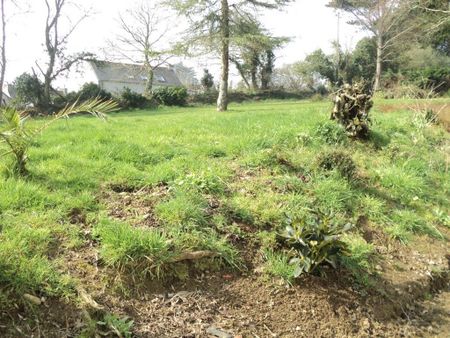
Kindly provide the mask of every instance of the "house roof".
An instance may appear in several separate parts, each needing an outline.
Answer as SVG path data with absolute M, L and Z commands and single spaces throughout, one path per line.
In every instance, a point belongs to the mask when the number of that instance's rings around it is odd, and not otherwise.
M 137 64 L 118 63 L 105 61 L 89 61 L 99 81 L 109 81 L 125 83 L 143 84 L 147 79 L 147 74 L 143 65 Z M 164 67 L 158 67 L 154 69 L 154 76 L 153 85 L 166 86 L 183 86 L 175 72 L 172 68 Z

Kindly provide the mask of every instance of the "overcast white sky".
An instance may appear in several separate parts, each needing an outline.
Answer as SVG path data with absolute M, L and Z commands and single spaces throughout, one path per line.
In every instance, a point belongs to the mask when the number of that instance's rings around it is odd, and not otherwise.
M 260 18 L 263 23 L 274 35 L 291 37 L 293 41 L 277 52 L 277 66 L 301 60 L 307 54 L 320 47 L 327 52 L 331 52 L 331 42 L 336 39 L 337 31 L 337 20 L 335 12 L 331 9 L 326 7 L 327 0 L 298 0 L 281 12 L 277 11 L 263 12 Z M 28 13 L 16 16 L 12 19 L 9 29 L 7 52 L 8 64 L 6 79 L 10 82 L 17 76 L 35 66 L 35 60 L 42 60 L 43 54 L 45 11 L 45 5 L 44 0 L 28 0 L 30 7 Z M 101 50 L 106 46 L 106 41 L 114 37 L 117 32 L 117 15 L 143 0 L 75 0 L 79 6 L 85 8 L 92 8 L 93 14 L 83 22 L 72 36 L 68 47 L 68 51 L 90 51 L 102 56 Z M 355 27 L 346 24 L 345 20 L 341 20 L 340 29 L 341 45 L 345 48 L 353 48 L 356 43 L 364 34 Z M 209 67 L 217 79 L 219 68 L 216 60 L 205 58 L 182 60 L 185 64 L 196 68 L 199 75 L 202 68 Z M 68 16 L 73 20 L 78 19 L 80 11 L 75 8 L 68 8 Z M 181 21 L 173 17 L 173 28 Z M 231 81 L 238 81 L 235 73 Z

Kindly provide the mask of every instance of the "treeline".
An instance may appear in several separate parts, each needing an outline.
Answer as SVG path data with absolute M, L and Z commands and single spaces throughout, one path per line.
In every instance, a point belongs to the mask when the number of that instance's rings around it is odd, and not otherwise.
M 211 82 L 211 78 L 202 79 L 204 95 L 195 94 L 192 98 L 199 97 L 210 103 L 209 97 L 215 92 L 218 111 L 225 111 L 231 96 L 229 77 L 231 64 L 236 68 L 242 80 L 238 87 L 242 91 L 257 93 L 256 97 L 264 96 L 267 91 L 322 94 L 334 90 L 343 83 L 365 81 L 367 90 L 383 92 L 386 97 L 412 96 L 423 97 L 433 93 L 446 93 L 450 87 L 450 12 L 447 0 L 331 0 L 327 5 L 346 15 L 350 24 L 367 32 L 368 37 L 359 41 L 355 49 L 350 51 L 344 50 L 338 43 L 334 43 L 334 52 L 329 55 L 320 50 L 313 52 L 303 60 L 275 69 L 276 54 L 290 39 L 286 37 L 275 36 L 260 23 L 258 10 L 276 10 L 284 8 L 293 0 L 230 1 L 226 0 L 175 0 L 170 2 L 164 1 L 144 2 L 118 15 L 120 33 L 108 42 L 109 59 L 129 59 L 142 65 L 145 72 L 144 99 L 129 91 L 118 94 L 117 100 L 126 106 L 126 102 L 167 102 L 178 101 L 178 96 L 188 96 L 180 88 L 153 89 L 154 70 L 166 64 L 175 56 L 187 56 L 206 55 L 220 62 L 221 72 L 215 84 L 206 89 L 204 81 Z M 67 47 L 74 31 L 82 24 L 86 15 L 82 10 L 75 26 L 61 19 L 68 15 L 68 6 L 66 0 L 45 1 L 48 14 L 42 20 L 45 61 L 36 63 L 37 70 L 30 76 L 28 90 L 40 103 L 28 101 L 39 109 L 50 111 L 59 105 L 63 99 L 69 102 L 79 93 L 64 95 L 53 86 L 55 82 L 80 62 L 97 58 L 94 54 L 85 51 L 69 54 Z M 12 6 L 17 6 L 18 2 L 7 0 L 1 3 L 0 19 L 4 23 L 0 49 L 3 54 L 0 61 L 0 88 L 2 88 L 7 62 L 9 19 L 13 16 Z M 182 19 L 186 21 L 188 28 L 183 32 L 175 32 L 176 27 L 164 27 L 168 20 Z M 0 89 L 0 102 L 3 95 Z

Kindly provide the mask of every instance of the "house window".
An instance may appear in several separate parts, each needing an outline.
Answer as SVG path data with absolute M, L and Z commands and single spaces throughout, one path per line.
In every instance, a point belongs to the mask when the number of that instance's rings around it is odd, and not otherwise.
M 166 82 L 166 81 L 165 77 L 161 75 L 157 75 L 156 77 L 158 81 L 158 82 L 162 82 L 162 83 Z
M 134 79 L 134 76 L 132 75 L 128 75 L 128 79 Z
M 143 75 L 141 75 L 140 78 L 141 80 L 146 81 L 148 80 L 148 77 Z

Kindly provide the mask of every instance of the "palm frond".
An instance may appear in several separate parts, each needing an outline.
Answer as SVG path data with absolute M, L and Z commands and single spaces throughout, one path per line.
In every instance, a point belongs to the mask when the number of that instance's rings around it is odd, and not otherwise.
M 52 117 L 48 122 L 38 129 L 28 127 L 25 123 L 29 116 L 11 107 L 0 109 L 0 144 L 5 144 L 8 149 L 6 152 L 0 153 L 0 158 L 13 153 L 15 159 L 14 168 L 16 172 L 22 175 L 26 173 L 27 151 L 34 137 L 48 127 L 52 123 L 62 118 L 66 118 L 72 115 L 80 113 L 88 113 L 102 119 L 106 119 L 106 114 L 118 109 L 118 104 L 112 100 L 104 101 L 98 97 L 81 103 L 77 102 L 67 105 Z

